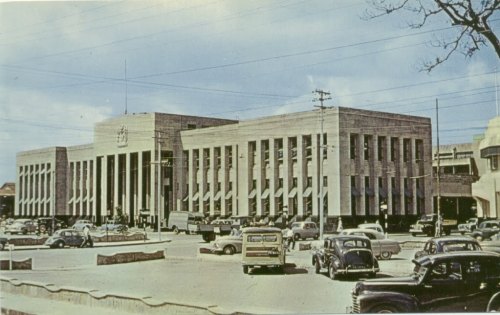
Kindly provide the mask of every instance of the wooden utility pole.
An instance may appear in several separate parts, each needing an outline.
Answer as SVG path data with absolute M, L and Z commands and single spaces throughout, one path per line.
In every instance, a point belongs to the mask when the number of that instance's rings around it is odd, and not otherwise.
M 324 186 L 323 180 L 324 174 L 323 176 L 323 172 L 324 138 L 323 140 L 324 134 L 324 109 L 326 108 L 323 104 L 324 101 L 331 99 L 330 94 L 331 93 L 318 89 L 312 92 L 319 96 L 317 99 L 313 99 L 313 102 L 320 101 L 320 106 L 314 106 L 320 108 L 321 116 L 320 146 L 319 177 L 319 209 L 318 213 L 319 217 L 320 233 L 320 239 L 323 239 L 324 229 L 324 207 L 323 184 Z

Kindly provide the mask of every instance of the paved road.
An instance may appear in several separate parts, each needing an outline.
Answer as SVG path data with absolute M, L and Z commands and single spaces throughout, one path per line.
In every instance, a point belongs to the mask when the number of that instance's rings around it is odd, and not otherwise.
M 14 271 L 2 272 L 3 276 L 59 286 L 68 286 L 85 289 L 94 289 L 104 292 L 152 298 L 167 301 L 207 307 L 216 306 L 226 310 L 253 313 L 314 313 L 318 314 L 335 313 L 343 313 L 350 304 L 350 292 L 357 279 L 347 279 L 332 281 L 325 275 L 316 275 L 310 263 L 311 259 L 310 251 L 293 251 L 287 258 L 286 275 L 276 274 L 269 270 L 258 271 L 250 275 L 244 275 L 240 263 L 241 255 L 223 256 L 198 253 L 198 247 L 207 245 L 197 236 L 168 234 L 162 235 L 162 239 L 171 238 L 171 242 L 167 243 L 106 248 L 80 249 L 71 248 L 24 251 L 14 251 L 14 259 L 33 257 L 35 266 L 33 271 Z M 163 260 L 108 266 L 95 266 L 96 253 L 105 254 L 128 251 L 153 251 L 159 249 L 167 249 L 167 259 Z M 415 250 L 406 250 L 392 260 L 380 262 L 382 272 L 377 277 L 409 273 L 412 268 L 410 260 Z M 2 252 L 0 257 L 5 258 L 10 253 Z

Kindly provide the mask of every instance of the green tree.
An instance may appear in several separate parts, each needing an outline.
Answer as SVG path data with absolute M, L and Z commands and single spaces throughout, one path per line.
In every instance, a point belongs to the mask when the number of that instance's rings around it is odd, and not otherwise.
M 497 36 L 490 26 L 489 22 L 494 13 L 500 11 L 500 0 L 370 0 L 371 9 L 365 11 L 364 19 L 371 19 L 395 13 L 403 10 L 408 11 L 415 15 L 416 20 L 408 23 L 409 27 L 415 29 L 421 28 L 433 18 L 445 18 L 450 22 L 451 26 L 457 26 L 457 33 L 453 38 L 436 40 L 433 45 L 444 49 L 444 53 L 433 60 L 427 61 L 423 63 L 422 70 L 428 72 L 432 71 L 435 67 L 445 62 L 455 53 L 461 53 L 467 58 L 472 57 L 480 48 L 490 44 L 493 48 L 500 59 L 500 44 Z

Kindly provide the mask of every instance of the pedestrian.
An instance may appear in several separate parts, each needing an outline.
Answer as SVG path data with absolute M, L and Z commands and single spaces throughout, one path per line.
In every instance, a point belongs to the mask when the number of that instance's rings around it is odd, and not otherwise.
M 288 249 L 290 252 L 290 246 L 291 244 L 291 249 L 294 249 L 295 245 L 295 240 L 293 230 L 289 228 L 287 228 L 287 232 L 286 234 L 288 245 Z
M 83 230 L 84 238 L 84 240 L 81 246 L 79 247 L 84 247 L 88 245 L 89 247 L 93 247 L 93 242 L 90 233 L 90 228 L 86 225 Z

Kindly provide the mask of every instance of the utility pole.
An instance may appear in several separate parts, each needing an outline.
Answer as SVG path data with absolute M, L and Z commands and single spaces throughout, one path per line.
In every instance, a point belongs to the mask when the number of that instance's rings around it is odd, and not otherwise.
M 323 181 L 323 166 L 324 144 L 324 109 L 326 108 L 323 104 L 324 101 L 331 99 L 330 94 L 331 93 L 318 89 L 312 92 L 318 95 L 318 98 L 312 100 L 315 102 L 320 101 L 320 106 L 314 106 L 320 108 L 321 117 L 320 146 L 319 176 L 319 209 L 318 213 L 319 217 L 320 233 L 320 239 L 323 239 L 324 229 L 324 210 Z
M 437 160 L 437 214 L 436 227 L 435 236 L 437 237 L 441 236 L 441 223 L 440 202 L 440 156 L 439 129 L 439 118 L 438 103 L 438 99 L 436 99 L 436 122 L 437 136 L 436 134 L 437 142 L 437 148 L 436 152 Z

